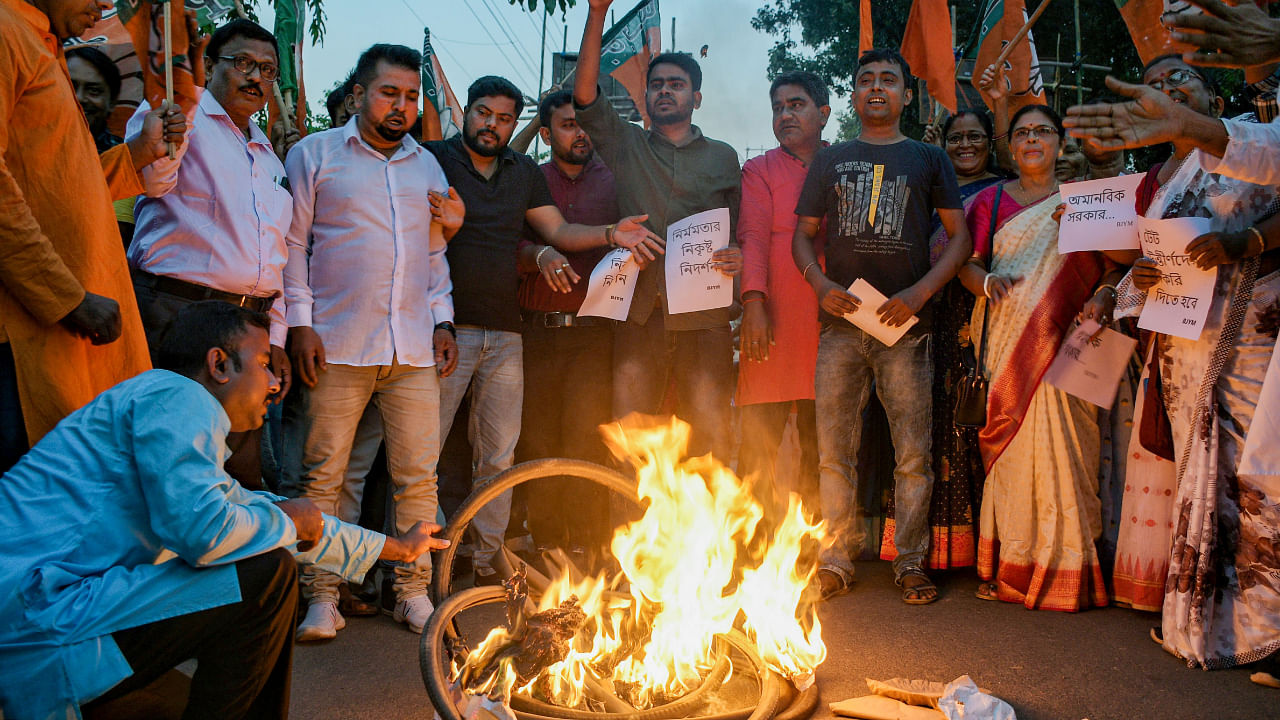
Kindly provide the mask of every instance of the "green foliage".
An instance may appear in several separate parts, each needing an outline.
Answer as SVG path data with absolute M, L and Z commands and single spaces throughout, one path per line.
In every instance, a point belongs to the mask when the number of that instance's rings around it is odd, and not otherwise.
M 542 0 L 543 9 L 547 14 L 551 14 L 558 9 L 563 13 L 567 11 L 567 9 L 576 5 L 576 0 Z M 526 6 L 529 12 L 533 12 L 537 10 L 539 5 L 539 0 L 508 0 L 510 5 L 521 7 L 523 10 Z

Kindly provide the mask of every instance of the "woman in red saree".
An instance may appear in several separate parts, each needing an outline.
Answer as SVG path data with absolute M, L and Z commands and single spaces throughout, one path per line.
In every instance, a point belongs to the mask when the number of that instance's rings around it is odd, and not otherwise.
M 969 214 L 969 226 L 975 240 L 975 255 L 960 273 L 961 282 L 981 300 L 975 308 L 971 326 L 986 345 L 982 371 L 990 383 L 986 425 L 978 435 L 987 477 L 981 505 L 978 571 L 983 581 L 978 597 L 1024 603 L 1027 608 L 1073 611 L 1106 604 L 1107 598 L 1094 542 L 1101 532 L 1101 508 L 1097 493 L 1100 438 L 1096 407 L 1040 381 L 1083 306 L 1089 315 L 1109 317 L 1114 301 L 1114 287 L 1103 282 L 1104 258 L 1095 252 L 1059 254 L 1057 247 L 1058 182 L 1053 173 L 1063 138 L 1061 120 L 1049 107 L 1032 105 L 1021 108 L 1011 121 L 1010 140 L 1020 178 L 979 193 Z

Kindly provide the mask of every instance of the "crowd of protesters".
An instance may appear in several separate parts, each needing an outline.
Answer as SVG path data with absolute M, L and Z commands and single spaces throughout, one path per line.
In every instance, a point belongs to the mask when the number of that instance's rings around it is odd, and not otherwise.
M 737 152 L 692 124 L 702 98 L 702 69 L 689 54 L 661 53 L 648 65 L 644 127 L 624 121 L 599 88 L 602 33 L 610 0 L 592 0 L 572 87 L 544 94 L 528 127 L 516 134 L 526 96 L 504 77 L 480 77 L 468 88 L 462 133 L 445 140 L 434 114 L 419 119 L 421 55 L 407 46 L 372 45 L 326 102 L 333 128 L 302 137 L 266 134 L 255 121 L 279 72 L 276 37 L 250 20 L 233 20 L 205 38 L 190 24 L 199 100 L 189 111 L 141 104 L 119 139 L 105 129 L 121 76 L 102 52 L 60 46 L 85 31 L 102 3 L 0 0 L 0 546 L 0 709 L 7 718 L 43 717 L 113 700 L 196 656 L 189 717 L 285 716 L 292 642 L 334 638 L 348 616 L 385 611 L 419 634 L 431 615 L 432 548 L 455 495 L 521 461 L 560 456 L 610 464 L 598 427 L 633 414 L 678 416 L 692 425 L 689 454 L 711 453 L 753 483 L 768 519 L 794 490 L 829 532 L 813 582 L 815 599 L 847 593 L 864 552 L 890 561 L 905 604 L 932 604 L 940 595 L 927 570 L 977 566 L 977 597 L 1069 612 L 1114 603 L 1163 614 L 1152 638 L 1190 665 L 1210 669 L 1262 662 L 1273 681 L 1280 644 L 1280 457 L 1270 440 L 1280 436 L 1280 126 L 1276 119 L 1280 28 L 1250 3 L 1165 21 L 1208 52 L 1154 58 L 1135 86 L 1107 78 L 1111 100 L 1056 110 L 1012 101 L 1003 70 L 987 67 L 976 84 L 994 111 L 962 110 L 913 141 L 901 129 L 914 84 L 909 64 L 891 48 L 863 53 L 852 76 L 858 137 L 832 146 L 821 138 L 831 112 L 828 87 L 808 71 L 778 74 L 768 92 L 777 147 L 739 167 Z M 1124 173 L 1128 148 L 1170 144 L 1169 160 L 1142 168 L 1135 211 L 1150 218 L 1207 217 L 1212 230 L 1189 245 L 1190 263 L 1218 273 L 1205 330 L 1196 341 L 1138 329 L 1135 320 L 1162 269 L 1139 251 L 1058 253 L 1062 184 Z M 471 524 L 464 582 L 501 584 L 497 554 L 528 535 L 526 551 L 562 548 L 588 562 L 604 558 L 614 525 L 628 519 L 599 487 L 555 477 L 490 502 Z M 737 286 L 731 307 L 672 314 L 662 264 L 668 225 L 717 207 L 729 210 L 732 240 L 710 263 Z M 1140 339 L 1109 412 L 1041 381 L 1064 338 L 1087 319 Z M 641 267 L 626 320 L 579 315 L 592 269 L 611 248 L 626 248 Z M 844 318 L 864 304 L 849 288 L 861 278 L 888 298 L 872 309 L 886 327 L 912 325 L 890 346 Z M 1215 71 L 1187 60 L 1244 68 L 1254 112 L 1227 119 Z M 957 426 L 963 379 L 988 379 L 984 426 Z M 877 454 L 887 467 L 887 507 L 866 507 Z M 523 152 L 537 132 L 551 152 L 542 165 Z

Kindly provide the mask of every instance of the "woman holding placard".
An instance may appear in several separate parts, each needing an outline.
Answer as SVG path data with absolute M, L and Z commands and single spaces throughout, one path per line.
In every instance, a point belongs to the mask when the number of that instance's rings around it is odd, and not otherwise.
M 1057 253 L 1058 182 L 1054 173 L 1063 135 L 1060 117 L 1047 106 L 1031 105 L 1019 109 L 1011 119 L 1010 145 L 1020 178 L 979 192 L 967 216 L 976 254 L 958 274 L 965 287 L 980 299 L 970 326 L 980 338 L 983 373 L 990 383 L 985 424 L 978 436 L 987 475 L 980 513 L 979 574 L 986 582 L 979 588 L 978 597 L 1024 603 L 1025 607 L 1073 611 L 1106 604 L 1107 597 L 1094 543 L 1101 531 L 1098 475 L 1100 436 L 1095 406 L 1040 381 L 1077 314 L 1097 294 L 1104 304 L 1112 298 L 1108 288 L 1095 289 L 1104 272 L 1104 258 L 1097 252 Z M 1109 314 L 1110 307 L 1101 307 L 1097 314 Z
M 1117 564 L 1154 561 L 1157 575 L 1146 580 L 1162 595 L 1162 641 L 1167 649 L 1193 665 L 1212 669 L 1253 662 L 1280 649 L 1280 483 L 1273 472 L 1259 469 L 1280 434 L 1271 400 L 1260 405 L 1265 382 L 1280 382 L 1280 373 L 1272 359 L 1280 322 L 1280 258 L 1267 250 L 1271 222 L 1260 222 L 1280 209 L 1279 188 L 1241 182 L 1212 172 L 1218 160 L 1175 140 L 1172 159 L 1151 169 L 1138 190 L 1138 211 L 1149 218 L 1208 217 L 1212 231 L 1191 241 L 1175 263 L 1162 266 L 1141 257 L 1120 289 L 1119 314 L 1138 315 L 1147 299 L 1146 290 L 1171 277 L 1184 263 L 1218 271 L 1207 319 L 1195 339 L 1157 333 L 1148 356 L 1145 408 L 1134 441 L 1167 461 L 1160 472 L 1140 472 L 1131 464 L 1123 511 L 1135 527 L 1122 532 Z M 1144 70 L 1143 82 L 1204 115 L 1217 117 L 1224 107 L 1211 75 L 1173 55 L 1154 59 Z

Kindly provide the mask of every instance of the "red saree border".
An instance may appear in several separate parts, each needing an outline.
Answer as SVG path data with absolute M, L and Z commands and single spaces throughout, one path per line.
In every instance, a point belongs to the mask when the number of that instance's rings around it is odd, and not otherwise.
M 1076 612 L 1093 607 L 1106 607 L 1108 600 L 1101 567 L 1096 563 L 1090 563 L 1079 569 L 1071 569 L 1049 566 L 1017 564 L 995 559 L 999 556 L 999 545 L 987 538 L 981 538 L 979 544 L 979 575 L 985 580 L 996 580 L 998 600 L 1019 603 L 1030 609 Z

